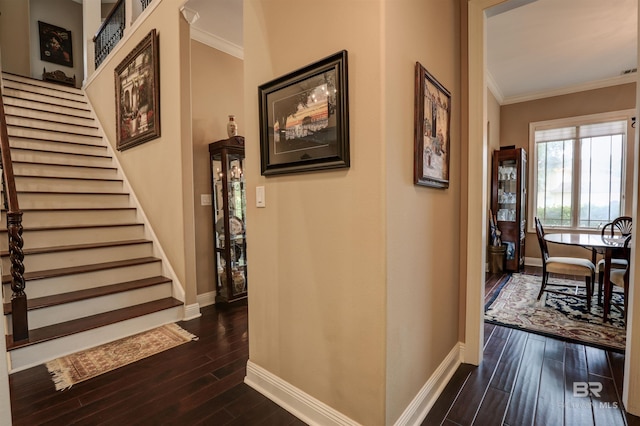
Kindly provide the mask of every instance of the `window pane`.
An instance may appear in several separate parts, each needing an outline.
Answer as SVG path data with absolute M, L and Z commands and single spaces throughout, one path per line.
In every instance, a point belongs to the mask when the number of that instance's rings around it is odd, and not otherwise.
M 544 225 L 555 226 L 571 226 L 571 190 L 573 175 L 573 140 L 543 142 L 538 144 L 537 169 L 538 186 L 537 191 L 537 215 Z
M 621 211 L 622 165 L 622 135 L 585 138 L 581 139 L 581 183 L 579 227 L 596 228 L 600 225 L 607 223 L 616 217 L 620 216 Z

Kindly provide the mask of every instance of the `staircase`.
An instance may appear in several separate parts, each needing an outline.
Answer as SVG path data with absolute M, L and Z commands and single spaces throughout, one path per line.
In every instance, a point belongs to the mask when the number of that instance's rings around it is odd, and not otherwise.
M 183 302 L 174 298 L 173 281 L 162 274 L 166 270 L 139 212 L 135 206 L 82 91 L 2 72 L 4 104 L 19 202 L 23 214 L 26 293 L 28 301 L 29 341 L 14 342 L 11 333 L 11 282 L 5 210 L 0 219 L 0 249 L 5 323 L 11 372 L 21 370 L 60 356 L 182 319 L 184 310 Z

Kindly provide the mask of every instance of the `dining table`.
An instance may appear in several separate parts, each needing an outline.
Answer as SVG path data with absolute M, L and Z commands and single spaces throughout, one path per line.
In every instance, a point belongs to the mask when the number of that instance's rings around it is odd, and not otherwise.
M 552 243 L 582 247 L 591 251 L 591 261 L 596 265 L 598 253 L 604 256 L 604 264 L 603 287 L 604 291 L 603 320 L 607 322 L 610 310 L 611 290 L 610 280 L 611 264 L 611 260 L 614 254 L 618 254 L 624 250 L 625 237 L 621 236 L 616 236 L 610 237 L 604 236 L 599 233 L 573 232 L 561 232 L 557 233 L 545 233 L 544 237 L 545 241 Z

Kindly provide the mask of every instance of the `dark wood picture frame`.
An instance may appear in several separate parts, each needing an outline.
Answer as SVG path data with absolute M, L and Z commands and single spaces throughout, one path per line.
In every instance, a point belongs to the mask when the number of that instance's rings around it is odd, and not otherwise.
M 73 67 L 73 55 L 71 31 L 65 29 L 57 26 L 40 21 L 38 21 L 38 26 L 40 46 L 40 56 L 41 60 L 69 67 Z
M 261 173 L 266 176 L 271 175 L 341 168 L 348 168 L 350 164 L 348 101 L 347 50 L 343 50 L 312 64 L 259 86 Z
M 160 137 L 160 103 L 159 58 L 159 42 L 156 30 L 152 29 L 115 69 L 116 113 L 117 149 L 121 151 L 128 149 L 153 139 Z
M 420 63 L 416 61 L 415 72 L 415 124 L 414 147 L 414 183 L 418 185 L 439 188 L 448 188 L 449 184 L 451 95 L 449 91 L 432 76 Z

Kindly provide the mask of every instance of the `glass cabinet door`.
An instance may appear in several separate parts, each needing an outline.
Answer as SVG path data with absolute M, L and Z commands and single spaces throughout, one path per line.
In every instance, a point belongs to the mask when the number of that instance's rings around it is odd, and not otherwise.
M 216 302 L 227 303 L 247 296 L 247 273 L 245 221 L 246 217 L 246 200 L 244 176 L 244 138 L 236 136 L 229 139 L 212 143 L 209 147 L 211 160 L 212 196 L 214 231 L 214 244 L 216 275 Z
M 516 215 L 519 189 L 517 184 L 519 171 L 515 159 L 501 160 L 498 164 L 497 179 L 498 184 L 497 203 L 498 207 L 496 214 L 498 221 L 503 221 L 516 222 Z

